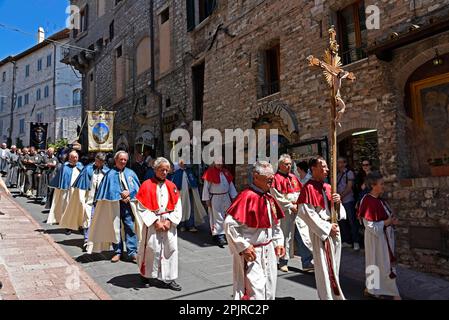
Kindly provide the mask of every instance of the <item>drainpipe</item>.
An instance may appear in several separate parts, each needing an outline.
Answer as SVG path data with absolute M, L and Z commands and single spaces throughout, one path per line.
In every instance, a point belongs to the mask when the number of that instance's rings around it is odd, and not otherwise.
M 12 138 L 14 119 L 14 112 L 16 99 L 15 96 L 16 74 L 16 69 L 17 69 L 16 65 L 16 61 L 11 61 L 11 62 L 13 65 L 13 76 L 12 89 L 11 104 L 10 123 L 10 128 L 8 140 L 10 146 L 11 145 L 13 144 Z
M 156 89 L 155 80 L 155 53 L 154 46 L 155 42 L 154 37 L 155 32 L 154 31 L 154 0 L 150 0 L 150 7 L 149 11 L 150 19 L 150 40 L 151 46 L 150 50 L 151 72 L 151 80 L 150 88 L 153 94 L 157 96 L 159 101 L 159 143 L 159 147 L 160 156 L 165 156 L 164 146 L 164 142 L 163 119 L 163 106 L 162 101 L 163 95 Z
M 54 116 L 54 143 L 56 143 L 57 137 L 57 115 L 56 96 L 56 65 L 57 61 L 58 61 L 56 56 L 57 54 L 57 48 L 56 44 L 53 44 L 54 49 L 53 60 L 53 82 L 52 87 L 53 85 L 53 96 Z M 61 138 L 63 138 L 63 132 L 62 131 Z M 46 146 L 47 148 L 47 144 L 48 138 L 47 136 Z

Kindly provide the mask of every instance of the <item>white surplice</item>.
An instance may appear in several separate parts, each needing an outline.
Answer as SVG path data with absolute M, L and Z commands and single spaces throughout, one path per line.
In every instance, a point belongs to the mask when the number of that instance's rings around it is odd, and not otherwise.
M 226 211 L 231 204 L 231 198 L 233 199 L 238 195 L 233 182 L 229 183 L 224 174 L 220 171 L 220 183 L 218 184 L 212 183 L 205 180 L 203 190 L 202 196 L 202 200 L 205 201 L 211 200 L 211 207 L 208 208 L 210 225 L 211 231 L 213 236 L 218 235 L 224 234 L 224 223 Z
M 324 192 L 323 193 L 326 208 L 316 207 L 310 204 L 299 204 L 299 215 L 308 226 L 313 249 L 313 255 L 315 270 L 316 285 L 319 299 L 324 300 L 345 300 L 339 281 L 339 271 L 341 255 L 341 238 L 340 234 L 334 238 L 329 236 L 332 227 L 331 220 L 331 213 L 328 204 L 327 198 Z M 325 242 L 329 240 L 333 271 L 338 287 L 339 295 L 335 295 L 332 289 L 329 274 L 325 251 Z M 340 211 L 339 220 L 346 219 L 346 212 L 343 205 L 340 205 Z
M 275 300 L 277 277 L 277 259 L 274 248 L 278 246 L 283 246 L 284 240 L 283 234 L 279 222 L 275 225 L 272 224 L 271 206 L 267 200 L 268 213 L 272 227 L 264 229 L 250 228 L 236 221 L 232 216 L 228 215 L 225 220 L 225 231 L 231 253 L 233 257 L 233 287 L 235 300 L 241 300 L 245 293 L 245 286 L 248 295 L 251 300 Z M 246 262 L 240 253 L 252 245 L 266 244 L 271 241 L 268 245 L 255 248 L 257 257 L 255 261 L 250 262 Z M 245 270 L 245 264 L 247 264 L 247 270 Z
M 65 190 L 56 188 L 55 187 L 50 211 L 46 224 L 59 224 L 66 209 L 69 203 L 71 195 L 73 194 L 74 189 L 70 187 L 68 190 Z M 78 177 L 80 173 L 80 169 L 78 167 L 74 167 L 72 171 L 70 186 L 72 186 Z M 60 170 L 64 169 L 62 166 Z
M 386 236 L 388 240 L 391 250 L 394 256 L 395 241 L 394 230 L 392 226 L 387 226 L 384 233 L 384 221 L 375 222 L 362 219 L 365 227 L 365 233 L 364 237 L 365 241 L 365 261 L 367 278 L 366 287 L 369 293 L 373 295 L 399 296 L 399 292 L 395 278 L 391 279 L 390 274 L 392 270 L 396 273 L 395 267 L 391 268 L 388 246 Z M 385 210 L 390 217 L 391 214 L 389 210 Z
M 142 234 L 138 252 L 138 261 L 140 271 L 144 263 L 145 274 L 141 275 L 147 278 L 158 279 L 162 281 L 171 281 L 178 278 L 178 255 L 177 226 L 180 222 L 182 217 L 182 202 L 180 197 L 174 210 L 168 214 L 158 215 L 154 212 L 147 209 L 139 203 L 137 205 L 137 210 L 143 222 Z M 160 213 L 165 212 L 169 197 L 167 186 L 164 184 L 158 184 L 156 193 L 158 198 L 159 210 Z M 162 221 L 171 220 L 171 227 L 167 232 L 155 231 L 154 223 L 158 220 Z

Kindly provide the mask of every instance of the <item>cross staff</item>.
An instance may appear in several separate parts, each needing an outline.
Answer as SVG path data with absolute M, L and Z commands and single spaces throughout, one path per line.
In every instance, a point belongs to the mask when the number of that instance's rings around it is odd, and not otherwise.
M 307 59 L 310 66 L 316 66 L 321 68 L 328 83 L 331 89 L 331 116 L 330 127 L 332 164 L 331 179 L 332 193 L 337 193 L 337 122 L 340 127 L 341 126 L 340 122 L 346 108 L 346 106 L 341 96 L 340 90 L 343 78 L 353 81 L 357 78 L 353 75 L 355 74 L 346 71 L 341 68 L 342 64 L 338 51 L 339 51 L 339 46 L 336 39 L 336 32 L 333 25 L 329 31 L 329 48 L 326 50 L 322 61 L 310 55 Z M 337 212 L 339 211 L 339 207 L 332 203 L 332 223 L 337 223 Z

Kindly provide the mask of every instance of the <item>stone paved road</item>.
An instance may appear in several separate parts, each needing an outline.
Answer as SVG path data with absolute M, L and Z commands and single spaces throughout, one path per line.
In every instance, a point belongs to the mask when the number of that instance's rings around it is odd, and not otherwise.
M 226 300 L 231 298 L 232 282 L 232 261 L 228 249 L 220 249 L 212 244 L 206 225 L 200 227 L 200 232 L 196 234 L 187 232 L 179 233 L 179 282 L 183 287 L 182 292 L 177 292 L 152 288 L 143 288 L 139 280 L 137 265 L 128 262 L 110 263 L 111 253 L 89 255 L 83 254 L 81 248 L 83 242 L 81 234 L 75 233 L 69 236 L 65 235 L 65 230 L 60 229 L 56 226 L 45 225 L 48 213 L 43 211 L 43 207 L 23 197 L 16 197 L 16 201 L 33 216 L 40 226 L 40 231 L 51 236 L 61 247 L 70 256 L 114 299 L 173 299 Z M 278 282 L 277 297 L 281 299 L 313 300 L 317 299 L 314 275 L 299 272 L 300 260 L 296 259 L 292 261 L 292 272 L 287 274 L 280 272 Z M 343 277 L 340 280 L 347 299 L 362 299 L 363 282 Z M 38 246 L 35 250 L 43 250 Z

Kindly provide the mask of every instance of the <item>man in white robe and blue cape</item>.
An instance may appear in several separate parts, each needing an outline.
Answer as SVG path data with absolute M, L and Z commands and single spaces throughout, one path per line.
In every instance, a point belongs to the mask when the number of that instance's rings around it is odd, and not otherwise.
M 54 193 L 50 212 L 47 220 L 47 224 L 59 224 L 63 214 L 69 202 L 72 191 L 71 187 L 78 177 L 84 166 L 78 161 L 78 153 L 75 151 L 71 151 L 68 157 L 69 161 L 60 167 L 59 167 L 55 177 L 50 182 L 49 187 L 54 189 Z
M 106 155 L 100 152 L 95 157 L 95 162 L 85 167 L 82 171 L 73 185 L 72 195 L 68 205 L 61 219 L 60 225 L 65 228 L 75 230 L 84 229 L 84 244 L 83 249 L 89 253 L 98 252 L 109 249 L 110 243 L 101 244 L 95 248 L 93 248 L 93 244 L 88 242 L 88 234 L 94 212 L 94 198 L 102 180 L 109 170 L 109 168 L 105 165 Z
M 137 251 L 138 243 L 142 228 L 142 222 L 136 208 L 137 202 L 135 198 L 140 186 L 139 179 L 133 170 L 125 167 L 130 157 L 126 151 L 119 151 L 114 155 L 115 166 L 106 174 L 101 183 L 94 199 L 95 211 L 90 229 L 88 242 L 92 242 L 95 245 L 108 242 L 113 243 L 114 255 L 110 262 L 116 263 L 120 260 L 124 250 L 123 245 L 123 238 L 121 230 L 123 225 L 127 254 L 129 259 L 136 264 L 137 260 Z

